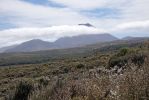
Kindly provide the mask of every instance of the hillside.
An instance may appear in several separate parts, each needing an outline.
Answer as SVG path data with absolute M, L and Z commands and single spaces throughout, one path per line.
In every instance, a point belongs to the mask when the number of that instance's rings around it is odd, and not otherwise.
M 13 46 L 8 46 L 0 48 L 0 53 L 2 53 L 9 49 L 11 49 L 17 46 L 18 45 L 11 45 Z
M 78 47 L 87 45 L 101 42 L 104 43 L 102 42 L 114 41 L 119 39 L 109 34 L 91 34 L 93 35 L 90 34 L 88 35 L 82 35 L 70 37 L 67 37 L 61 38 L 56 41 L 55 42 L 54 44 L 58 46 L 60 48 L 67 48 Z
M 0 0 L 0 100 L 149 100 L 149 10 L 149 0 Z
M 39 51 L 43 50 L 58 49 L 67 48 L 78 47 L 87 45 L 96 43 L 101 42 L 105 42 L 117 40 L 117 38 L 109 34 L 89 34 L 87 35 L 81 35 L 69 37 L 64 37 L 59 39 L 54 42 L 49 42 L 37 39 L 32 40 L 28 41 L 25 42 L 21 44 L 16 46 L 16 47 L 5 49 L 5 52 L 26 52 Z
M 52 44 L 51 44 L 48 42 L 37 39 L 33 39 L 35 40 L 31 40 L 23 43 L 19 45 L 9 49 L 6 49 L 5 52 L 29 52 L 42 50 L 46 50 L 50 48 L 51 48 Z
M 45 63 L 28 64 L 23 64 L 16 62 L 17 65 L 12 65 L 4 66 L 0 68 L 0 99 L 3 100 L 64 100 L 110 100 L 147 100 L 149 97 L 149 88 L 148 90 L 149 84 L 149 79 L 148 81 L 149 73 L 149 67 L 148 69 L 149 61 L 149 39 L 140 40 L 126 41 L 118 41 L 99 44 L 90 45 L 85 47 L 59 50 L 45 51 L 26 53 L 13 53 L 1 54 L 1 63 L 7 59 L 9 59 L 7 63 L 12 60 L 16 61 L 20 61 L 24 58 L 24 63 L 26 60 L 31 61 L 35 59 L 44 58 L 45 55 L 51 55 L 52 59 L 48 59 Z M 97 46 L 102 45 L 101 48 Z
M 58 49 L 42 51 L 18 53 L 4 53 L 0 54 L 0 66 L 12 65 L 25 64 L 30 64 L 43 63 L 49 61 L 57 60 L 58 59 L 71 58 L 84 57 L 89 56 L 96 52 L 109 52 L 116 51 L 118 49 L 126 47 L 135 47 L 139 45 L 141 46 L 144 41 L 149 40 L 148 38 L 137 38 L 139 39 L 127 40 L 117 40 L 112 42 L 98 43 L 81 47 L 65 49 Z

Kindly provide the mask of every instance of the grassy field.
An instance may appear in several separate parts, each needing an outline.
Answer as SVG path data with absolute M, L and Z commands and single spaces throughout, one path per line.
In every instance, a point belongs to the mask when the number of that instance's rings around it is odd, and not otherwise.
M 1 54 L 0 59 L 0 66 L 1 64 L 0 73 L 0 100 L 149 100 L 149 43 L 148 39 L 143 41 L 128 41 L 114 42 L 111 44 L 108 43 L 91 45 L 89 46 L 72 49 L 68 49 L 48 51 L 44 51 L 28 53 L 19 53 L 5 54 Z

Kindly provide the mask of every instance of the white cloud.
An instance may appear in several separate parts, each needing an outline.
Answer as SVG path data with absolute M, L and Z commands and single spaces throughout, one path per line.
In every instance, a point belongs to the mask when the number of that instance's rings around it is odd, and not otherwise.
M 110 30 L 108 30 L 112 33 L 114 34 L 112 35 L 123 37 L 127 36 L 131 36 L 140 37 L 149 36 L 149 20 L 146 20 L 142 21 L 136 21 L 124 23 L 118 24 L 120 25 L 114 26 L 116 27 Z
M 0 31 L 0 41 L 4 41 L 0 43 L 1 46 L 5 45 L 9 45 L 17 43 L 21 43 L 21 42 L 33 39 L 41 39 L 49 41 L 53 41 L 61 37 L 68 36 L 74 36 L 84 34 L 98 34 L 107 32 L 102 29 L 98 29 L 93 27 L 89 27 L 76 25 L 71 26 L 69 25 L 64 25 L 62 26 L 55 26 L 43 28 L 19 28 L 6 30 Z
M 129 6 L 124 7 L 126 6 L 124 6 L 122 10 L 121 8 L 121 13 L 123 17 L 121 18 L 124 18 L 128 20 L 128 21 L 132 21 L 145 20 L 149 20 L 149 11 L 148 13 L 149 7 L 149 0 L 130 0 L 132 1 L 128 1 Z M 132 3 L 129 3 L 130 2 Z
M 47 6 L 40 5 L 36 5 L 31 3 L 20 0 L 0 0 L 0 15 L 6 18 L 8 20 L 2 19 L 0 19 L 0 20 L 16 27 L 15 29 L 9 29 L 1 31 L 0 32 L 0 41 L 1 39 L 0 45 L 8 45 L 16 43 L 19 43 L 30 39 L 37 38 L 42 38 L 47 40 L 52 41 L 60 37 L 67 36 L 69 36 L 87 33 L 105 32 L 105 30 L 110 33 L 115 34 L 117 35 L 115 36 L 128 36 L 131 32 L 134 35 L 144 33 L 146 35 L 149 30 L 149 11 L 148 13 L 149 8 L 148 3 L 149 5 L 149 0 L 48 0 L 56 3 L 66 6 L 65 8 L 59 8 Z M 80 12 L 86 10 L 91 11 L 98 8 L 105 9 L 103 8 L 114 9 L 118 9 L 118 13 L 116 16 L 119 18 L 113 18 L 109 16 L 108 18 L 101 17 L 90 17 L 83 14 Z M 99 29 L 84 28 L 75 26 L 74 25 L 81 23 L 85 23 L 88 22 L 99 28 Z M 60 26 L 54 26 L 52 25 L 62 25 Z M 24 27 L 30 27 L 28 28 L 22 28 Z M 73 25 L 74 26 L 69 26 L 69 25 Z M 54 27 L 48 27 L 50 26 Z
M 149 30 L 149 20 L 144 21 L 130 22 L 120 24 L 113 28 L 108 30 L 107 28 L 107 30 L 91 27 L 82 26 L 76 25 L 68 25 L 54 26 L 50 27 L 36 28 L 17 28 L 4 30 L 0 31 L 0 45 L 2 46 L 6 46 L 15 44 L 23 42 L 28 40 L 35 39 L 42 39 L 47 41 L 51 41 L 51 42 L 56 40 L 59 38 L 67 36 L 74 36 L 84 34 L 93 34 L 108 33 L 112 33 L 113 35 L 122 37 L 123 36 L 138 36 L 145 35 L 149 36 L 149 34 L 147 33 Z M 141 33 L 142 32 L 143 32 L 145 33 Z
M 60 4 L 66 6 L 70 8 L 73 8 L 79 10 L 90 10 L 98 8 L 104 8 L 102 7 L 106 8 L 104 7 L 109 8 L 114 8 L 119 7 L 123 4 L 124 6 L 125 1 L 128 1 L 126 0 L 50 0 L 48 1 L 52 1 L 52 2 Z
M 47 6 L 39 5 L 37 5 L 20 0 L 1 0 L 0 3 L 0 15 L 1 15 L 9 19 L 4 21 L 6 22 L 13 25 L 17 27 L 45 27 L 55 25 L 65 25 L 63 24 L 71 25 L 89 22 L 96 26 L 100 28 L 114 28 L 112 27 L 119 25 L 117 24 L 133 21 L 148 20 L 149 18 L 149 14 L 148 10 L 149 8 L 148 3 L 149 5 L 149 0 L 100 0 L 48 0 L 50 1 L 61 4 L 66 6 L 66 8 L 59 8 Z M 80 10 L 91 10 L 96 9 L 99 8 L 103 8 L 118 9 L 118 13 L 116 16 L 119 18 L 113 18 L 109 16 L 108 18 L 93 17 L 89 17 L 81 13 Z M 97 14 L 101 12 L 96 12 Z M 2 20 L 4 19 L 0 19 L 0 21 Z
M 14 25 L 18 27 L 21 27 L 40 26 L 38 27 L 42 26 L 42 27 L 44 26 L 68 24 L 72 24 L 82 22 L 86 22 L 87 19 L 88 21 L 87 17 L 83 16 L 77 12 L 75 12 L 71 10 L 68 8 L 64 8 L 58 9 L 60 8 L 50 7 L 46 6 L 36 5 L 22 1 L 18 0 L 1 0 L 0 3 L 0 14 L 4 16 L 9 17 L 9 20 L 7 22 Z
M 117 26 L 116 29 L 117 31 L 117 29 L 124 30 L 133 29 L 144 28 L 142 29 L 147 28 L 149 28 L 149 20 L 144 20 L 146 21 L 139 21 L 131 22 L 123 23 Z
M 71 8 L 86 9 L 94 9 L 99 7 L 100 5 L 100 7 L 103 6 L 101 7 L 106 6 L 104 5 L 108 2 L 105 0 L 84 0 L 86 1 L 82 0 L 48 0 L 51 1 L 56 2 L 56 3 L 64 5 Z

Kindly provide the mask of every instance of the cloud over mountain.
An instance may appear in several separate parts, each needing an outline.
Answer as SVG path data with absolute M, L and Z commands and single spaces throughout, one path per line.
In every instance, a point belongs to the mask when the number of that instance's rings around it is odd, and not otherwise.
M 127 36 L 131 34 L 141 36 L 147 36 L 149 27 L 148 22 L 149 24 L 149 14 L 148 10 L 149 8 L 148 3 L 149 5 L 149 0 L 93 0 L 39 0 L 25 0 L 0 0 L 0 42 L 0 46 L 18 43 L 35 38 L 41 38 L 45 39 L 49 41 L 53 41 L 60 37 L 77 35 L 82 34 L 106 32 L 114 34 L 119 37 Z M 92 24 L 97 28 L 92 28 L 76 26 L 76 24 L 82 23 L 86 23 L 88 22 Z
M 74 36 L 84 34 L 96 34 L 105 33 L 106 31 L 92 27 L 83 26 L 75 25 L 69 26 L 71 25 L 64 25 L 60 26 L 56 26 L 40 28 L 18 28 L 6 30 L 0 31 L 0 40 L 3 41 L 0 45 L 7 44 L 7 45 L 11 44 L 18 43 L 28 40 L 33 39 L 41 39 L 51 41 L 53 41 L 61 37 L 70 36 Z

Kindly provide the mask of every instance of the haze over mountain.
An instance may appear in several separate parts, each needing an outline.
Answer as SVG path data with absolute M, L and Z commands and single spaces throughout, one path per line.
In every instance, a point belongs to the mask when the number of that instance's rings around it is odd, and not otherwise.
M 136 38 L 131 36 L 127 36 L 121 39 L 124 40 L 129 40 L 134 38 Z
M 136 37 L 128 36 L 121 39 L 122 40 L 142 40 L 140 39 L 144 40 L 142 39 L 148 39 L 149 37 L 148 36 L 144 37 Z
M 119 39 L 111 35 L 106 33 L 107 34 L 95 34 L 81 35 L 69 37 L 66 37 L 60 38 L 54 42 L 50 42 L 39 40 L 41 39 L 36 39 L 25 42 L 13 48 L 11 48 L 4 51 L 6 52 L 27 52 L 38 51 L 43 50 L 54 49 L 69 48 L 78 47 L 82 46 L 96 43 L 101 42 L 107 42 L 116 40 Z
M 0 53 L 2 53 L 7 50 L 10 49 L 11 49 L 17 46 L 18 45 L 11 45 L 13 46 L 9 46 L 0 48 Z
M 117 40 L 118 38 L 115 37 L 109 34 L 91 34 L 87 35 L 82 35 L 70 37 L 65 37 L 61 38 L 54 42 L 56 43 L 53 43 L 59 47 L 57 48 L 65 48 L 76 47 L 85 45 L 92 44 L 99 42 L 105 42 Z
M 95 33 L 93 34 L 102 33 L 109 33 L 115 36 L 120 38 L 128 36 L 142 37 L 149 36 L 148 32 L 149 30 L 149 14 L 148 10 L 149 8 L 148 3 L 149 5 L 149 0 L 130 0 L 117 0 L 113 2 L 113 0 L 57 0 L 0 0 L 0 16 L 1 14 L 0 21 L 0 47 L 8 46 L 14 44 L 19 44 L 25 41 L 35 39 L 41 39 L 51 41 L 53 41 L 61 37 L 70 36 L 74 36 L 84 34 Z M 12 5 L 9 8 L 8 5 Z
M 7 52 L 29 52 L 42 50 L 46 50 L 50 48 L 51 46 L 50 42 L 43 41 L 39 39 L 33 39 L 35 40 L 31 40 L 23 43 L 13 48 L 11 48 L 4 51 Z

